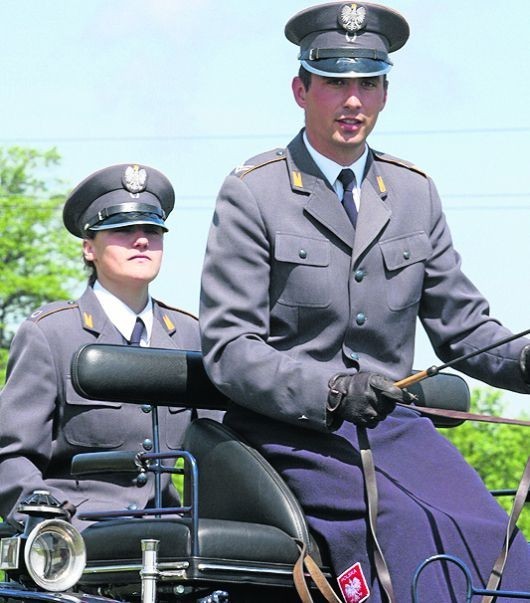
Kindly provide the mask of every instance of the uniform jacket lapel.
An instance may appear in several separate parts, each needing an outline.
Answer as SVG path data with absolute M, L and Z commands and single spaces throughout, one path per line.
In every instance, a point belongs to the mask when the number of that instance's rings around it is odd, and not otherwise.
M 155 301 L 153 309 L 154 316 L 150 347 L 167 348 L 178 348 L 178 337 L 174 337 L 176 330 L 175 324 L 168 314 Z
M 366 174 L 361 187 L 361 206 L 355 231 L 349 221 L 336 194 L 310 156 L 303 142 L 302 133 L 301 133 L 289 144 L 287 160 L 292 190 L 302 192 L 308 195 L 304 210 L 353 249 L 352 260 L 354 264 L 369 247 L 387 224 L 391 216 L 391 211 L 387 201 L 387 190 L 370 151 L 366 167 Z
M 122 335 L 110 321 L 101 306 L 91 287 L 87 287 L 78 302 L 83 330 L 93 333 L 98 343 L 120 344 L 125 343 Z
M 121 334 L 111 322 L 99 303 L 91 287 L 88 287 L 78 301 L 83 329 L 92 333 L 96 337 L 97 343 L 114 344 L 121 344 L 125 343 L 124 339 Z M 170 347 L 178 347 L 177 337 L 173 337 L 176 331 L 176 328 L 173 321 L 170 317 L 155 301 L 153 309 L 154 316 L 151 338 L 151 347 L 169 348 Z
M 354 265 L 357 260 L 371 244 L 390 220 L 391 214 L 390 208 L 386 200 L 388 194 L 381 175 L 378 171 L 370 151 L 366 167 L 366 174 L 363 180 L 361 188 L 361 204 L 357 221 L 353 254 L 352 260 Z
M 336 194 L 310 156 L 303 142 L 302 133 L 297 136 L 288 146 L 288 154 L 287 161 L 292 189 L 309 195 L 304 210 L 339 238 L 350 247 L 353 248 L 355 232 L 349 220 L 345 219 L 346 215 Z

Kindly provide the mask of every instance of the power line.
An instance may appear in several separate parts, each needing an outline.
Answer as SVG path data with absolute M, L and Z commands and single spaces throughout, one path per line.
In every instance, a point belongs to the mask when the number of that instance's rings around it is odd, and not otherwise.
M 442 199 L 459 198 L 488 198 L 492 199 L 501 198 L 526 198 L 530 197 L 530 192 L 528 193 L 457 193 L 441 194 Z
M 530 192 L 500 193 L 450 193 L 444 194 L 440 193 L 442 200 L 453 199 L 516 199 L 520 198 L 523 199 L 530 198 Z M 11 198 L 31 199 L 35 201 L 41 201 L 46 202 L 50 201 L 53 196 L 55 201 L 61 199 L 67 196 L 63 194 L 44 196 L 46 195 L 30 195 L 22 193 L 0 193 L 0 199 Z M 215 200 L 217 196 L 217 191 L 210 194 L 180 194 L 177 192 L 175 193 L 177 204 L 179 200 Z M 28 203 L 20 203 L 20 204 L 9 206 L 4 205 L 4 207 L 19 207 L 24 206 L 33 207 Z
M 472 205 L 468 204 L 462 205 L 447 205 L 443 204 L 443 211 L 501 211 L 505 212 L 526 211 L 530 211 L 530 204 L 524 205 Z M 187 212 L 214 211 L 214 202 L 209 205 L 180 205 L 176 204 L 174 208 L 175 212 L 183 211 Z M 18 205 L 16 206 L 8 206 L 7 209 L 14 210 L 22 210 L 27 213 L 38 213 L 43 209 L 29 205 Z M 57 212 L 62 211 L 62 207 L 53 209 Z
M 376 133 L 379 136 L 393 136 L 397 135 L 402 136 L 407 135 L 414 136 L 437 135 L 483 134 L 516 133 L 526 133 L 530 132 L 530 127 L 525 126 L 521 127 L 491 128 L 474 128 L 427 130 L 418 130 L 412 131 L 408 130 L 396 131 L 384 131 Z
M 530 205 L 522 206 L 512 206 L 498 205 L 494 206 L 484 205 L 480 206 L 476 205 L 444 205 L 442 210 L 446 211 L 501 211 L 505 212 L 512 211 L 526 211 L 530 210 Z
M 48 144 L 69 143 L 150 142 L 200 141 L 207 142 L 212 141 L 284 139 L 292 137 L 292 133 L 246 133 L 248 134 L 169 135 L 163 136 L 159 135 L 141 136 L 83 136 L 61 137 L 0 137 L 0 143 L 14 142 L 21 143 L 44 143 Z M 519 133 L 530 133 L 530 126 L 523 126 L 519 127 L 485 128 L 440 129 L 418 130 L 397 130 L 381 131 L 377 132 L 377 137 L 390 136 L 406 136 L 461 135 Z
M 480 205 L 468 202 L 464 204 L 454 204 L 455 200 L 503 200 L 530 199 L 530 192 L 522 192 L 520 193 L 453 193 L 441 195 L 443 201 L 452 200 L 451 204 L 443 203 L 443 210 L 447 212 L 478 211 L 487 212 L 501 211 L 505 212 L 530 211 L 530 204 L 501 204 L 497 203 L 487 204 L 481 203 Z M 12 197 L 22 198 L 25 200 L 15 204 L 2 204 L 3 210 L 23 210 L 27 213 L 45 211 L 62 212 L 62 205 L 54 208 L 44 208 L 45 203 L 49 202 L 50 198 L 45 196 L 13 194 L 0 194 L 0 200 Z M 175 211 L 182 212 L 192 212 L 213 211 L 217 193 L 196 195 L 180 195 L 177 192 L 176 197 Z M 192 205 L 180 205 L 180 201 L 195 202 L 200 202 Z M 25 199 L 32 199 L 31 203 L 26 202 Z M 200 203 L 205 201 L 210 203 Z
M 0 138 L 0 143 L 10 142 L 29 143 L 70 143 L 113 142 L 164 142 L 187 141 L 207 141 L 267 139 L 277 137 L 284 137 L 289 136 L 284 134 L 220 134 L 216 135 L 175 135 L 163 136 L 159 135 L 145 136 L 113 136 L 91 137 L 42 137 Z

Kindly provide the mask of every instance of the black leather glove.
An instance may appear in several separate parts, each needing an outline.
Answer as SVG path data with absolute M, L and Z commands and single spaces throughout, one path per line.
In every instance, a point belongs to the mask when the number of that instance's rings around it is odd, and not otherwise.
M 530 345 L 528 345 L 521 351 L 520 361 L 520 365 L 523 379 L 526 384 L 530 385 Z
M 338 374 L 332 377 L 329 382 L 330 391 L 328 395 L 327 416 L 328 427 L 333 430 L 338 428 L 345 420 L 364 427 L 373 428 L 390 413 L 394 410 L 397 401 L 403 401 L 403 390 L 393 385 L 392 381 L 379 374 L 367 372 L 352 374 Z

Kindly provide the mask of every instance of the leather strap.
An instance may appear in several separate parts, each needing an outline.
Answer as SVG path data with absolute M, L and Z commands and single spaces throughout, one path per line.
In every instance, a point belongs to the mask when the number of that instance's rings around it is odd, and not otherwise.
M 388 603 L 395 603 L 396 600 L 394 595 L 390 573 L 376 535 L 376 527 L 378 503 L 378 494 L 375 467 L 368 437 L 366 432 L 366 428 L 357 426 L 357 431 L 362 465 L 364 474 L 364 478 L 370 533 L 374 547 L 374 561 L 375 567 L 380 584 L 384 591 L 387 597 Z
M 397 405 L 413 409 L 422 414 L 428 416 L 438 416 L 466 420 L 471 420 L 485 422 L 530 426 L 530 421 L 519 419 L 517 419 L 472 413 L 446 409 L 421 407 L 409 404 L 398 402 Z
M 304 573 L 304 566 L 318 589 L 323 596 L 327 603 L 341 603 L 340 599 L 333 590 L 325 576 L 311 556 L 307 552 L 306 545 L 297 539 L 297 544 L 300 550 L 300 554 L 293 568 L 293 578 L 296 589 L 302 603 L 313 603 L 313 599 L 307 585 Z
M 333 58 L 368 58 L 374 60 L 383 61 L 392 64 L 390 61 L 386 52 L 375 50 L 362 48 L 310 48 L 299 53 L 299 60 L 309 60 L 309 61 Z
M 509 547 L 516 527 L 516 523 L 524 506 L 530 487 L 530 458 L 529 456 L 515 496 L 511 511 L 507 528 L 505 541 L 491 573 L 487 584 L 486 589 L 490 590 L 494 590 L 498 588 L 507 559 Z M 482 603 L 493 603 L 495 596 L 483 596 Z
M 297 544 L 300 550 L 300 554 L 293 568 L 293 580 L 298 595 L 302 603 L 313 603 L 313 599 L 309 591 L 309 589 L 306 583 L 304 573 L 304 558 L 306 554 L 306 547 L 304 543 L 297 540 Z
M 318 589 L 328 603 L 341 603 L 341 601 L 330 585 L 327 579 L 314 560 L 309 554 L 306 554 L 304 558 L 304 565 Z

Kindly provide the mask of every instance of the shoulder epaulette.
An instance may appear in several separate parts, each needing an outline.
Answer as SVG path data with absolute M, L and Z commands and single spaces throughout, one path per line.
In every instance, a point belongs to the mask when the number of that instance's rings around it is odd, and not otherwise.
M 71 301 L 60 302 L 56 302 L 61 305 L 44 307 L 33 312 L 27 319 L 34 322 L 38 322 L 43 319 L 50 316 L 63 311 L 67 310 L 76 309 L 79 307 L 77 302 L 70 300 Z
M 168 310 L 174 311 L 188 316 L 196 320 L 198 320 L 197 316 L 196 316 L 190 312 L 187 311 L 173 306 L 171 306 L 159 300 L 154 299 L 154 301 L 158 306 Z
M 428 177 L 428 174 L 417 166 L 410 162 L 377 151 L 373 151 L 375 159 L 378 160 L 396 165 L 408 169 L 417 173 L 425 177 Z
M 251 172 L 276 162 L 281 161 L 286 159 L 286 150 L 279 148 L 272 151 L 270 151 L 254 158 L 255 163 L 247 163 L 236 167 L 232 172 L 236 177 L 242 178 Z

